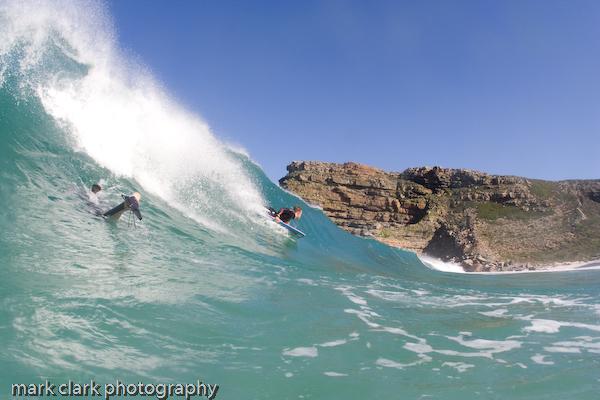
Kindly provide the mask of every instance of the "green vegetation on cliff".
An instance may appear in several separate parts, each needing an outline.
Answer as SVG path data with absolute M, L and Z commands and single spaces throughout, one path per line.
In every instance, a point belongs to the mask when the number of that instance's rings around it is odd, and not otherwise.
M 478 217 L 490 221 L 494 221 L 500 218 L 507 218 L 513 220 L 523 220 L 534 219 L 549 215 L 552 211 L 539 211 L 523 210 L 523 209 L 513 205 L 505 205 L 493 202 L 486 201 L 481 203 L 469 202 L 469 205 L 476 208 Z

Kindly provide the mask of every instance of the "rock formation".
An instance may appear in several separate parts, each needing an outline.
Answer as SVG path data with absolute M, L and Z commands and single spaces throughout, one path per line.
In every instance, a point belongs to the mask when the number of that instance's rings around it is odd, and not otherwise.
M 497 176 L 471 170 L 434 167 L 410 168 L 401 173 L 389 172 L 354 163 L 342 163 L 306 162 L 292 162 L 287 168 L 288 174 L 280 180 L 280 185 L 304 198 L 308 202 L 322 207 L 326 215 L 342 228 L 356 235 L 372 237 L 385 243 L 461 264 L 468 271 L 488 271 L 534 269 L 538 266 L 575 261 L 585 261 L 600 258 L 600 180 L 580 180 L 553 182 L 509 176 Z

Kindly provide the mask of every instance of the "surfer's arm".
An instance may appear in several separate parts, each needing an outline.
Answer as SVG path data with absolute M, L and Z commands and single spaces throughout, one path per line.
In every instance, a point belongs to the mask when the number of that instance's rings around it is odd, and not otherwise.
M 284 210 L 284 208 L 281 208 L 274 216 L 276 222 L 282 222 L 280 218 L 281 214 Z

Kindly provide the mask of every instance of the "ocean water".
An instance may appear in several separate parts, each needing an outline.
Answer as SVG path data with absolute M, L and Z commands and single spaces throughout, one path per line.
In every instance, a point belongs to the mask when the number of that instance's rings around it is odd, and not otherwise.
M 123 55 L 102 2 L 4 2 L 0 2 L 0 363 L 0 396 L 9 398 L 12 383 L 68 382 L 189 383 L 199 380 L 219 385 L 217 399 L 598 399 L 600 384 L 600 270 L 508 275 L 465 275 L 430 270 L 414 254 L 350 235 L 337 228 L 319 211 L 274 185 L 248 155 L 232 150 L 215 135 L 201 118 L 177 103 L 146 69 Z M 299 226 L 308 236 L 296 241 L 264 217 L 263 206 L 301 204 L 306 208 Z M 143 220 L 134 226 L 126 214 L 119 222 L 108 222 L 95 215 L 95 209 L 107 209 L 120 201 L 120 194 L 141 191 Z M 99 181 L 105 189 L 96 198 L 86 188 Z

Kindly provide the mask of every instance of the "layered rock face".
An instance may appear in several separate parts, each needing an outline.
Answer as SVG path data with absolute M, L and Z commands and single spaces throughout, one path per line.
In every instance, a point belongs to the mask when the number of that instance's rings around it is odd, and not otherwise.
M 600 180 L 587 180 L 552 182 L 509 176 L 497 176 L 471 170 L 434 167 L 410 168 L 401 173 L 389 172 L 354 163 L 342 164 L 304 161 L 291 163 L 287 168 L 288 174 L 280 180 L 280 185 L 304 198 L 308 202 L 322 207 L 326 215 L 342 228 L 354 234 L 372 237 L 388 244 L 462 264 L 467 271 L 519 270 L 573 261 L 586 261 L 600 258 Z

